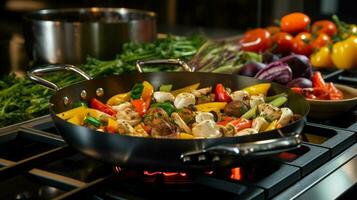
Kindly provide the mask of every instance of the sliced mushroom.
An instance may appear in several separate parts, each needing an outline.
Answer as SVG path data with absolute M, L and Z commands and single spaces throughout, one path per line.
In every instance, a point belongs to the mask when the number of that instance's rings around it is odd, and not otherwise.
M 212 113 L 208 112 L 198 112 L 196 116 L 195 117 L 196 122 L 199 123 L 205 120 L 210 120 L 215 121 L 214 115 Z
M 171 114 L 171 117 L 174 121 L 179 127 L 181 129 L 185 132 L 189 134 L 191 134 L 191 130 L 180 116 L 178 113 L 175 112 Z
M 202 138 L 208 138 L 221 137 L 222 135 L 222 134 L 219 129 L 219 128 L 214 121 L 210 120 L 204 120 L 193 127 L 192 132 L 195 137 Z
M 117 106 L 113 106 L 113 110 L 114 109 L 117 111 L 116 118 L 120 120 L 124 120 L 128 122 L 130 125 L 134 126 L 140 123 L 141 119 L 141 117 L 134 109 L 132 105 L 128 102 L 124 103 L 123 103 Z
M 168 102 L 173 102 L 175 98 L 172 94 L 168 92 L 167 92 L 158 91 L 154 92 L 153 96 L 157 103 L 158 102 L 160 103 L 170 101 Z
M 250 97 L 249 93 L 243 90 L 239 90 L 235 91 L 232 93 L 230 95 L 233 101 L 247 101 L 251 98 Z
M 210 87 L 205 87 L 207 88 L 203 88 L 198 90 L 194 90 L 191 92 L 194 96 L 198 98 L 199 97 L 209 94 L 212 90 L 212 88 Z
M 251 128 L 248 128 L 244 129 L 236 133 L 235 136 L 239 136 L 248 135 L 256 134 L 259 132 L 255 129 Z
M 235 135 L 237 133 L 235 127 L 229 124 L 226 126 L 218 125 L 220 132 L 226 137 L 231 137 Z
M 117 120 L 118 126 L 118 132 L 121 134 L 131 135 L 133 134 L 135 130 L 134 129 L 127 121 L 123 120 Z
M 278 108 L 266 103 L 258 105 L 258 110 L 260 114 L 260 116 L 264 117 L 267 121 L 271 121 L 279 119 L 282 113 L 282 111 Z
M 251 108 L 259 105 L 265 103 L 264 98 L 264 96 L 262 95 L 254 95 L 250 97 L 249 103 Z
M 280 126 L 284 126 L 286 125 L 290 122 L 293 117 L 293 112 L 288 108 L 281 108 L 282 113 L 278 121 L 278 124 L 282 125 Z
M 174 104 L 177 109 L 179 109 L 187 107 L 190 105 L 195 105 L 195 96 L 191 93 L 179 93 L 181 94 L 177 95 L 174 101 Z
M 262 129 L 266 128 L 269 124 L 265 119 L 264 117 L 258 117 L 254 119 L 253 118 L 252 127 L 252 128 L 258 131 L 258 132 Z

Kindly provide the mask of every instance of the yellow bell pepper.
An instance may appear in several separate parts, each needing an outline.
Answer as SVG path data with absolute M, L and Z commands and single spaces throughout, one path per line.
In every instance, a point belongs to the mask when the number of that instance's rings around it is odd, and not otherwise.
M 108 127 L 110 127 L 115 130 L 117 130 L 119 126 L 116 120 L 112 119 L 113 118 L 108 118 Z
M 357 54 L 357 37 L 355 36 L 350 36 L 345 40 L 338 42 L 333 45 L 332 52 L 332 60 L 335 66 L 340 69 L 350 69 L 354 67 L 357 63 L 357 58 L 356 60 Z
M 190 93 L 191 92 L 194 90 L 195 90 L 199 87 L 200 83 L 195 83 L 197 84 L 193 84 L 189 86 L 182 88 L 172 91 L 171 92 L 172 95 L 175 96 L 176 96 L 181 93 L 186 92 Z
M 94 117 L 100 120 L 100 121 L 104 121 L 107 122 L 109 118 L 113 119 L 115 118 L 105 113 L 95 109 L 89 108 L 88 107 L 84 116 L 85 117 L 87 115 Z
M 184 133 L 183 132 L 179 134 L 179 139 L 194 139 L 194 136 L 190 134 Z
M 75 108 L 58 114 L 56 115 L 62 119 L 66 120 L 76 117 L 80 120 L 83 120 L 85 116 L 89 115 L 102 121 L 107 121 L 109 117 L 110 118 L 114 119 L 113 117 L 107 114 L 95 109 L 89 108 L 82 106 Z M 74 120 L 73 118 L 72 121 Z
M 257 95 L 262 94 L 266 96 L 268 91 L 271 86 L 271 84 L 269 83 L 260 83 L 262 84 L 258 84 L 247 87 L 243 89 L 243 90 L 247 92 L 251 95 Z
M 73 124 L 77 125 L 81 125 L 83 121 L 83 117 L 82 119 L 80 116 L 74 116 L 69 119 L 67 121 Z
M 144 101 L 148 99 L 149 97 L 150 99 L 152 95 L 154 90 L 153 86 L 148 82 L 147 81 L 143 81 L 143 86 L 144 86 L 141 97 Z
M 87 108 L 83 106 L 81 106 L 76 108 L 57 114 L 57 116 L 64 120 L 67 120 L 75 116 L 83 116 L 83 118 L 86 112 L 87 114 Z
M 124 102 L 129 101 L 131 93 L 129 92 L 125 93 L 123 93 L 112 96 L 106 103 L 106 104 L 111 106 L 118 105 Z
M 270 131 L 276 129 L 276 127 L 278 123 L 277 124 L 278 120 L 275 120 L 273 121 L 269 124 L 267 128 L 264 129 L 264 131 Z
M 197 112 L 198 111 L 202 112 L 206 112 L 213 111 L 218 112 L 224 108 L 226 106 L 227 102 L 212 102 L 208 103 L 205 103 L 196 105 Z
M 331 52 L 329 48 L 330 47 L 325 46 L 321 48 L 316 52 L 310 56 L 310 60 L 312 65 L 313 66 L 317 68 L 322 68 L 333 67 L 334 65 L 332 61 Z

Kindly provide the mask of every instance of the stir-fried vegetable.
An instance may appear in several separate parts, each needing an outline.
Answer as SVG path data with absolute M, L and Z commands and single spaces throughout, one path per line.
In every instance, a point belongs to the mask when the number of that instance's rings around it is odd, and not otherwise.
M 253 85 L 242 90 L 231 91 L 231 89 L 226 89 L 223 84 L 219 83 L 214 87 L 214 91 L 209 87 L 198 89 L 198 84 L 191 85 L 186 87 L 175 90 L 175 97 L 172 93 L 161 91 L 154 91 L 154 87 L 148 82 L 144 82 L 135 84 L 130 92 L 115 95 L 105 104 L 94 98 L 90 100 L 89 108 L 84 105 L 75 108 L 57 115 L 67 121 L 76 125 L 81 125 L 98 131 L 142 137 L 154 137 L 177 138 L 185 139 L 222 137 L 247 135 L 272 130 L 286 125 L 299 118 L 288 107 L 282 107 L 288 100 L 286 94 L 280 94 L 273 96 L 265 97 L 270 87 L 269 83 Z M 218 98 L 208 98 L 208 102 L 200 103 L 199 97 L 215 95 Z

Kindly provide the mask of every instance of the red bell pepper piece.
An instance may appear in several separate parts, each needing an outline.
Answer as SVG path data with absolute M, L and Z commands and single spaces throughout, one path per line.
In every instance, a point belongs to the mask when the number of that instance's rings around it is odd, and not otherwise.
M 112 133 L 116 133 L 117 132 L 115 128 L 110 126 L 107 126 L 106 129 L 107 132 Z
M 317 88 L 325 88 L 326 86 L 326 84 L 320 72 L 316 71 L 315 73 L 314 71 L 313 78 L 313 86 Z
M 223 85 L 224 84 L 218 83 L 220 84 L 217 84 L 215 89 L 216 101 L 221 102 L 230 102 L 231 100 L 231 98 L 228 93 L 225 89 Z
M 231 121 L 230 124 L 232 124 L 235 128 L 237 132 L 244 129 L 249 128 L 253 127 L 252 126 L 252 121 L 244 118 L 239 118 L 239 119 Z
M 92 108 L 93 108 L 105 113 L 112 116 L 116 114 L 117 112 L 110 107 L 111 106 L 106 105 L 97 99 L 96 98 L 92 98 L 90 102 L 91 109 Z
M 328 91 L 329 99 L 334 100 L 339 100 L 343 99 L 343 93 L 335 87 L 335 85 L 331 82 L 330 81 L 327 85 Z
M 235 118 L 227 116 L 225 117 L 224 117 L 222 121 L 217 122 L 218 125 L 226 126 L 229 122 L 233 121 Z
M 134 107 L 135 111 L 138 112 L 140 116 L 143 116 L 146 112 L 148 109 L 149 108 L 151 99 L 146 99 L 148 100 L 144 101 L 141 99 L 133 99 L 132 98 L 131 103 Z

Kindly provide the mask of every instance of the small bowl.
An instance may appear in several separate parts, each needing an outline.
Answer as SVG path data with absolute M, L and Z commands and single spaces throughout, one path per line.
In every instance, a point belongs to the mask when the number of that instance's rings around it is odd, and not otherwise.
M 308 117 L 314 118 L 317 119 L 327 119 L 335 117 L 342 114 L 346 112 L 352 108 L 357 105 L 357 89 L 345 85 L 335 84 L 334 84 L 344 95 L 344 99 L 340 100 L 319 100 L 307 99 L 310 105 L 310 111 Z

